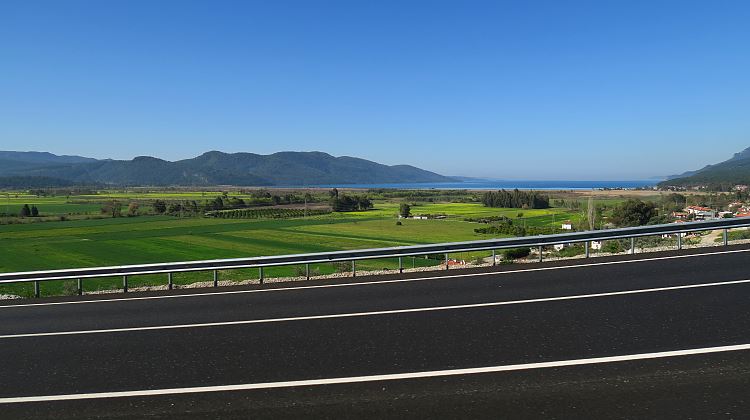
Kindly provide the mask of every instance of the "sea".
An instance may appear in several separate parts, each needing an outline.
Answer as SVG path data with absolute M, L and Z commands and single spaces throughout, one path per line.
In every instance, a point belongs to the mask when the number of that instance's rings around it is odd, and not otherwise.
M 388 183 L 366 184 L 334 184 L 312 185 L 306 186 L 316 188 L 345 188 L 368 189 L 384 189 L 427 190 L 431 189 L 440 190 L 498 190 L 503 189 L 510 190 L 514 189 L 525 190 L 581 190 L 604 189 L 624 189 L 647 188 L 655 186 L 660 180 L 605 181 L 576 181 L 520 180 L 467 180 L 459 182 L 429 183 Z

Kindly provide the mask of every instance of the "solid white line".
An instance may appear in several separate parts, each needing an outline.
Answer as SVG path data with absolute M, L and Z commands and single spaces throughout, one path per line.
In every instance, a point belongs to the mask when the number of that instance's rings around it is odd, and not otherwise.
M 359 383 L 466 375 L 576 366 L 654 359 L 750 350 L 750 344 L 724 346 L 613 356 L 508 365 L 417 372 L 318 379 L 211 386 L 157 389 L 129 391 L 53 395 L 0 398 L 0 404 L 80 400 L 112 398 L 157 396 L 198 393 L 221 392 L 311 386 Z
M 402 309 L 364 312 L 304 316 L 234 321 L 138 327 L 90 330 L 65 331 L 34 333 L 0 335 L 0 340 L 5 339 L 57 336 L 82 335 L 162 330 L 215 327 L 302 321 L 331 319 L 389 315 L 480 308 L 574 300 L 639 294 L 722 286 L 750 283 L 750 279 L 742 280 L 655 288 L 634 290 L 542 298 L 470 304 Z
M 0 309 L 8 309 L 32 307 L 120 302 L 201 297 L 256 293 L 278 292 L 343 287 L 353 287 L 437 280 L 457 278 L 487 276 L 568 269 L 573 269 L 600 266 L 625 264 L 664 260 L 688 258 L 750 252 L 750 248 L 741 250 L 721 251 L 707 253 L 657 257 L 629 260 L 590 263 L 565 266 L 535 268 L 468 274 L 459 274 L 403 279 L 372 281 L 306 286 L 297 286 L 267 289 L 260 289 L 180 294 L 172 295 L 130 297 L 69 301 L 21 304 L 0 305 Z

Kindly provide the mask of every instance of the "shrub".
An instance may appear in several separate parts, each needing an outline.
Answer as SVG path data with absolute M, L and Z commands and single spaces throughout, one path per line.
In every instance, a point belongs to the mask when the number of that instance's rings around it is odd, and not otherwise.
M 77 295 L 78 293 L 77 285 L 77 281 L 75 280 L 67 280 L 63 282 L 62 289 L 62 294 L 66 296 L 70 296 Z
M 619 240 L 611 240 L 609 241 L 605 241 L 602 246 L 601 251 L 608 253 L 619 253 L 624 251 L 625 249 Z
M 566 247 L 559 251 L 558 254 L 561 257 L 572 257 L 583 254 L 585 250 L 583 245 L 574 245 L 572 246 Z
M 524 258 L 530 255 L 531 251 L 527 246 L 522 248 L 513 248 L 507 249 L 503 251 L 503 255 L 504 259 L 509 260 L 521 258 Z
M 349 261 L 342 261 L 338 262 L 334 262 L 333 265 L 336 271 L 340 273 L 344 273 L 351 272 L 352 270 L 352 263 Z
M 297 277 L 305 277 L 306 275 L 306 271 L 305 266 L 295 266 L 294 269 L 294 276 Z M 320 275 L 320 269 L 311 267 L 309 273 L 311 277 L 318 276 Z

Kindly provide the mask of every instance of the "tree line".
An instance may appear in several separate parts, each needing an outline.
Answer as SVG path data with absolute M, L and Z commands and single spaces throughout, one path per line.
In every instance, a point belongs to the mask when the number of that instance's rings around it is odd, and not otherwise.
M 256 208 L 254 209 L 242 209 L 215 211 L 206 213 L 206 216 L 225 219 L 275 219 L 296 218 L 310 216 L 315 216 L 329 214 L 330 210 L 314 209 L 307 209 L 273 208 Z
M 334 212 L 339 212 L 362 211 L 373 209 L 373 203 L 366 195 L 348 195 L 344 193 L 339 193 L 338 189 L 335 188 L 329 191 L 330 199 L 330 205 Z
M 540 209 L 549 208 L 550 196 L 533 191 L 521 191 L 517 189 L 510 191 L 504 190 L 492 191 L 484 193 L 481 200 L 484 206 L 489 207 L 512 208 L 521 208 Z

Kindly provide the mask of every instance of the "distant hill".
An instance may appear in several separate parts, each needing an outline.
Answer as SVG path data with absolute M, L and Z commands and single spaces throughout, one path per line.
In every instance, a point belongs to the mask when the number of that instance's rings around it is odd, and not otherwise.
M 171 185 L 218 185 L 263 186 L 372 183 L 445 182 L 456 180 L 408 165 L 389 166 L 366 160 L 352 157 L 336 157 L 320 152 L 281 152 L 268 155 L 261 155 L 250 153 L 227 153 L 212 151 L 194 158 L 172 162 L 148 156 L 138 157 L 132 160 L 101 160 L 71 161 L 69 157 L 50 158 L 46 161 L 29 160 L 29 155 L 18 155 L 24 160 L 14 159 L 14 152 L 0 152 L 0 176 L 43 177 L 81 184 L 136 185 L 162 186 Z
M 41 164 L 66 163 L 83 163 L 94 162 L 98 159 L 78 156 L 57 155 L 47 152 L 29 152 L 7 151 L 0 151 L 0 161 L 11 161 Z
M 687 172 L 681 175 L 671 177 L 667 180 L 660 183 L 660 187 L 674 186 L 681 187 L 705 186 L 717 189 L 727 190 L 738 184 L 746 185 L 750 185 L 750 148 L 735 154 L 729 160 L 716 164 L 707 166 L 699 170 Z

